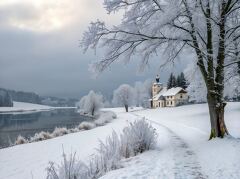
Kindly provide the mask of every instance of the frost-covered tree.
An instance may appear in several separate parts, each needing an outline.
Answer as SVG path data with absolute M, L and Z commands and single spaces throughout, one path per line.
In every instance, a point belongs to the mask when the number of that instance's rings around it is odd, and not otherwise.
M 189 83 L 189 85 L 186 90 L 187 90 L 189 97 L 189 101 L 195 103 L 200 103 L 207 102 L 206 96 L 207 94 L 207 90 L 205 84 L 204 86 L 204 81 L 201 75 L 201 73 L 197 66 L 192 64 L 189 64 L 185 70 L 184 72 Z
M 123 84 L 113 92 L 113 104 L 118 105 L 123 105 L 125 108 L 126 112 L 128 112 L 128 107 L 133 103 L 134 97 L 134 91 L 132 87 L 130 85 L 126 84 Z
M 151 79 L 146 79 L 148 80 L 145 80 L 143 84 L 144 86 L 144 90 L 146 94 L 147 97 L 150 98 L 152 97 L 152 83 L 153 83 Z
M 224 94 L 226 99 L 228 99 L 239 100 L 240 98 L 240 75 L 238 73 L 239 67 L 238 69 L 238 64 L 234 64 L 236 65 L 233 65 L 233 67 L 227 70 L 226 76 L 225 81 L 226 79 L 225 88 L 225 92 Z
M 195 65 L 195 67 L 192 65 L 190 65 L 185 69 L 184 73 L 186 74 L 187 81 L 190 82 L 188 87 L 187 88 L 188 94 L 190 98 L 190 102 L 199 103 L 207 102 L 206 96 L 207 94 L 207 90 L 205 84 L 204 86 L 204 81 L 201 76 L 201 74 L 199 70 Z M 228 99 L 238 100 L 238 99 L 240 95 L 240 76 L 237 75 L 237 64 L 235 64 L 231 69 L 227 69 L 225 75 L 225 85 L 224 98 L 230 100 Z
M 149 79 L 148 79 L 143 82 L 140 81 L 136 82 L 135 81 L 134 90 L 134 103 L 137 107 L 139 106 L 146 107 L 150 107 L 149 99 L 151 98 L 152 94 L 152 81 Z
M 141 106 L 141 101 L 142 103 L 144 93 L 143 84 L 142 82 L 138 81 L 139 82 L 135 82 L 134 89 L 134 103 L 135 103 L 137 107 Z
M 148 79 L 143 82 L 137 81 L 139 82 L 135 82 L 134 89 L 134 103 L 136 106 L 140 106 L 148 108 L 149 107 L 150 107 L 149 99 L 151 98 L 152 94 L 152 81 L 149 79 Z
M 152 80 L 150 79 L 148 79 L 143 82 L 143 86 L 144 92 L 142 102 L 142 107 L 148 108 L 150 107 L 150 103 L 149 100 L 152 96 Z
M 112 107 L 111 103 L 107 100 L 104 100 L 103 102 L 104 106 L 103 104 L 104 108 L 108 108 Z
M 88 95 L 82 97 L 78 105 L 79 105 L 79 108 L 85 113 L 89 114 L 93 116 L 95 115 L 97 111 L 99 111 L 100 108 L 103 107 L 103 96 L 100 94 L 95 93 L 94 91 L 90 91 Z
M 99 21 L 92 23 L 88 30 L 84 34 L 81 44 L 85 51 L 89 48 L 95 49 L 100 46 L 107 50 L 104 58 L 92 65 L 93 69 L 100 72 L 107 68 L 111 64 L 120 58 L 131 59 L 132 56 L 137 55 L 141 57 L 140 68 L 147 66 L 149 58 L 153 55 L 158 53 L 162 53 L 161 64 L 172 62 L 184 51 L 188 50 L 194 54 L 194 58 L 197 59 L 196 63 L 204 81 L 207 91 L 207 100 L 209 108 L 211 128 L 210 138 L 219 137 L 224 137 L 228 132 L 224 119 L 224 109 L 226 105 L 224 101 L 224 72 L 226 67 L 230 67 L 234 64 L 239 63 L 239 43 L 240 25 L 239 21 L 240 11 L 240 0 L 219 0 L 215 1 L 209 0 L 173 0 L 169 1 L 155 0 L 104 0 L 104 6 L 109 14 L 121 10 L 126 11 L 120 25 L 110 28 L 106 26 L 104 22 Z

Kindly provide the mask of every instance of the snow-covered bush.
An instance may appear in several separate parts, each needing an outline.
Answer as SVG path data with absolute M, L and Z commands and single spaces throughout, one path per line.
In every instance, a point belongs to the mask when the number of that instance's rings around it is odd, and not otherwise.
M 120 161 L 122 157 L 120 151 L 120 144 L 121 144 L 118 136 L 115 131 L 113 131 L 111 136 L 107 137 L 106 141 L 104 142 L 100 141 L 100 143 L 99 148 L 96 149 L 98 153 L 91 158 L 89 165 L 89 173 L 90 178 L 98 178 L 102 176 L 109 171 L 121 168 Z
M 94 121 L 94 122 L 97 126 L 101 126 L 113 120 L 114 118 L 115 120 L 117 116 L 116 115 L 114 112 L 109 111 L 107 112 L 102 112 L 99 117 L 99 118 Z
M 128 84 L 124 84 L 120 86 L 119 87 L 119 88 L 114 91 L 113 94 L 113 104 L 117 105 L 121 105 L 125 107 L 126 112 L 128 112 L 128 108 L 132 103 L 133 105 L 134 97 L 134 92 L 133 88 L 129 85 Z
M 23 144 L 28 143 L 28 140 L 23 137 L 24 136 L 19 135 L 16 140 L 15 143 L 15 145 Z
M 52 137 L 56 137 L 61 136 L 68 134 L 68 132 L 67 128 L 63 127 L 64 128 L 57 128 L 59 127 L 55 128 L 55 129 L 52 134 Z
M 98 178 L 102 176 L 107 172 L 121 167 L 120 162 L 121 158 L 120 147 L 120 143 L 118 135 L 113 131 L 112 135 L 107 138 L 105 142 L 100 141 L 100 144 L 97 150 L 97 154 L 94 155 L 90 158 L 89 163 L 86 164 L 80 160 L 76 160 L 76 156 L 72 154 L 67 158 L 65 154 L 63 152 L 63 161 L 60 165 L 56 165 L 54 162 L 50 162 L 48 167 L 47 168 L 47 179 L 94 179 Z
M 30 142 L 33 142 L 45 140 L 52 138 L 51 134 L 49 132 L 45 132 L 43 131 L 39 133 L 37 133 L 32 137 L 30 138 Z
M 120 147 L 121 144 L 118 136 L 116 132 L 114 131 L 113 131 L 111 136 L 107 137 L 107 138 L 104 144 L 101 140 L 100 143 L 99 147 L 97 150 L 99 154 L 100 160 L 101 158 L 101 163 L 100 163 L 105 172 L 116 169 L 120 167 L 119 162 L 121 160 Z
M 81 123 L 78 127 L 79 130 L 89 130 L 95 128 L 96 126 L 93 122 L 89 122 L 85 121 Z
M 103 107 L 103 96 L 100 94 L 95 93 L 94 91 L 90 91 L 89 94 L 81 98 L 81 99 L 78 105 L 80 109 L 81 112 L 85 114 L 89 114 L 93 116 L 98 112 L 101 107 Z
M 68 129 L 68 133 L 73 133 L 81 131 L 76 127 L 77 128 L 74 128 Z
M 88 179 L 88 168 L 83 162 L 79 161 L 76 160 L 76 156 L 75 153 L 70 155 L 68 159 L 64 153 L 63 154 L 63 162 L 58 166 L 54 165 L 56 164 L 52 162 L 49 163 L 49 167 L 47 167 L 47 179 Z
M 62 128 L 60 128 L 56 127 L 52 133 L 42 131 L 39 133 L 37 133 L 32 137 L 28 140 L 22 136 L 18 136 L 14 144 L 17 145 L 27 143 L 36 142 L 53 138 L 61 136 L 72 133 L 78 132 L 82 130 L 89 130 L 94 128 L 97 126 L 101 126 L 109 122 L 117 117 L 115 113 L 110 111 L 105 111 L 107 112 L 102 112 L 98 115 L 99 117 L 98 119 L 92 122 L 89 122 L 85 121 L 79 124 L 77 127 L 68 129 L 64 127 Z
M 112 112 L 112 118 L 114 119 L 118 118 L 117 117 L 116 113 Z
M 131 156 L 134 156 L 147 150 L 154 148 L 154 147 L 156 143 L 157 134 L 154 128 L 143 118 L 143 119 L 135 121 L 128 126 L 123 129 L 123 133 L 121 136 L 121 143 L 122 141 L 121 147 L 122 155 L 127 158 Z
M 108 116 L 106 117 L 101 117 L 94 121 L 94 123 L 98 126 L 102 126 L 107 123 L 111 121 L 112 119 L 113 118 Z
M 130 126 L 123 128 L 123 134 L 119 137 L 115 131 L 112 132 L 112 135 L 106 138 L 105 142 L 101 141 L 99 147 L 96 149 L 97 153 L 92 156 L 87 164 L 81 161 L 75 160 L 75 155 L 70 155 L 69 160 L 64 153 L 63 157 L 63 163 L 57 167 L 52 161 L 47 169 L 48 173 L 47 179 L 95 179 L 99 178 L 108 172 L 116 169 L 121 168 L 121 159 L 136 155 L 145 151 L 153 148 L 156 142 L 156 133 L 154 128 L 148 123 L 143 119 L 130 123 Z

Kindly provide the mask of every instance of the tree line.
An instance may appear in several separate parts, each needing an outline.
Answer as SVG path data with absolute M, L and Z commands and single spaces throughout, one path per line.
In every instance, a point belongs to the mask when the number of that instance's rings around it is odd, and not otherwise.
M 184 89 L 186 89 L 188 87 L 188 83 L 185 77 L 183 72 L 181 72 L 177 77 L 172 73 L 171 73 L 167 83 L 167 89 L 168 89 L 176 87 L 180 87 Z
M 130 106 L 145 107 L 145 108 L 150 107 L 150 104 L 149 99 L 151 98 L 152 92 L 152 80 L 148 79 L 143 82 L 139 81 L 135 82 L 134 86 L 129 85 L 127 84 L 123 84 L 113 91 L 113 97 L 111 102 L 106 99 L 101 93 L 95 93 L 94 91 L 90 91 L 88 95 L 82 97 L 81 99 L 77 105 L 79 108 L 81 113 L 83 114 L 87 114 L 93 116 L 97 115 L 99 111 L 100 108 L 105 107 L 119 107 L 121 106 L 125 108 L 126 112 L 128 112 Z

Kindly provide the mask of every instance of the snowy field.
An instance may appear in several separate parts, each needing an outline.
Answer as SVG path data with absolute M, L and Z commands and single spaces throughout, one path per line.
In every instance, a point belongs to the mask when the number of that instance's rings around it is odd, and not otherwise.
M 63 147 L 66 154 L 77 151 L 77 158 L 83 160 L 87 160 L 89 156 L 95 153 L 95 149 L 98 145 L 99 139 L 104 140 L 114 129 L 118 134 L 131 121 L 139 119 L 139 116 L 146 117 L 156 130 L 158 134 L 158 142 L 156 150 L 146 152 L 133 158 L 126 159 L 123 163 L 124 168 L 109 172 L 102 179 L 126 178 L 135 179 L 143 178 L 154 179 L 179 179 L 206 178 L 217 179 L 221 178 L 228 179 L 240 179 L 240 159 L 239 154 L 240 144 L 240 140 L 231 137 L 224 139 L 216 139 L 208 142 L 209 132 L 209 124 L 208 109 L 206 104 L 200 104 L 196 105 L 191 105 L 174 108 L 148 109 L 147 110 L 139 109 L 133 110 L 127 114 L 122 108 L 111 108 L 119 116 L 110 123 L 105 126 L 95 128 L 91 130 L 75 133 L 44 141 L 16 146 L 0 150 L 0 179 L 44 179 L 46 176 L 46 170 L 49 160 L 60 164 Z M 228 103 L 226 110 L 226 123 L 230 133 L 233 137 L 240 138 L 240 103 Z
M 39 111 L 55 109 L 62 108 L 76 108 L 74 107 L 54 107 L 43 105 L 29 103 L 21 102 L 15 102 L 15 100 L 13 103 L 13 107 L 0 107 L 0 113 L 19 112 L 28 112 Z

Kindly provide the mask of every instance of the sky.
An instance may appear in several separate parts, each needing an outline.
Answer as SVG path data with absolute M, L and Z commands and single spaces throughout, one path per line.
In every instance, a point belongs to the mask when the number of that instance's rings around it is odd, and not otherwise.
M 0 0 L 0 87 L 10 89 L 35 92 L 44 96 L 53 96 L 67 98 L 67 97 L 78 98 L 88 93 L 89 90 L 100 92 L 106 96 L 111 98 L 112 91 L 117 88 L 120 84 L 126 83 L 133 85 L 135 81 L 143 81 L 150 78 L 154 80 L 156 74 L 160 74 L 161 81 L 165 83 L 170 72 L 178 73 L 185 67 L 178 62 L 174 67 L 159 70 L 158 66 L 160 57 L 158 56 L 151 59 L 150 67 L 143 72 L 139 74 L 137 66 L 138 62 L 137 56 L 133 61 L 126 65 L 122 63 L 114 63 L 111 68 L 105 71 L 96 78 L 93 78 L 93 74 L 88 70 L 90 63 L 99 59 L 103 53 L 101 50 L 97 50 L 97 55 L 92 51 L 84 52 L 79 46 L 79 40 L 81 40 L 83 32 L 88 29 L 89 23 L 98 19 L 103 20 L 109 25 L 116 25 L 120 23 L 122 16 L 122 12 L 111 15 L 108 15 L 103 6 L 103 0 Z

